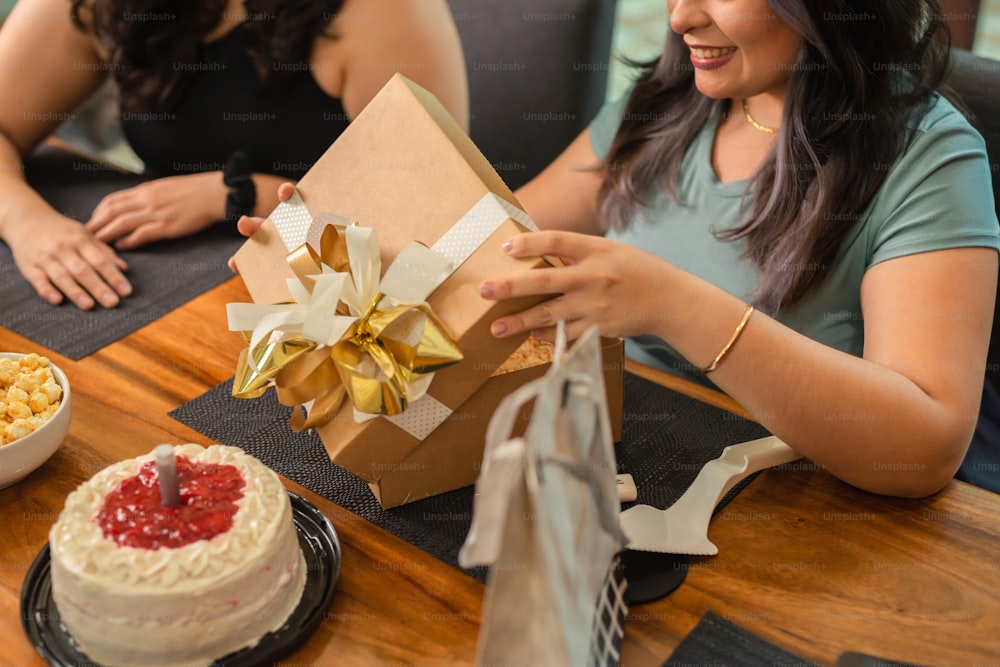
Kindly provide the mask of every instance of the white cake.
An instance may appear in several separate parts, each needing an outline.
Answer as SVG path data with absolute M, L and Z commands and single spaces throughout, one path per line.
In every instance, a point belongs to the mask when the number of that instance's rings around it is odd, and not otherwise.
M 164 546 L 150 535 L 159 530 L 152 512 L 105 505 L 105 501 L 121 503 L 125 489 L 140 495 L 142 483 L 149 487 L 150 468 L 157 479 L 153 454 L 120 462 L 101 471 L 70 494 L 50 534 L 52 594 L 63 623 L 88 658 L 108 666 L 139 666 L 168 665 L 175 667 L 206 665 L 232 652 L 256 645 L 264 635 L 281 627 L 300 600 L 307 572 L 294 526 L 288 494 L 275 473 L 238 448 L 216 445 L 206 448 L 191 444 L 175 447 L 179 477 L 183 466 L 210 478 L 214 470 L 233 487 L 243 477 L 242 496 L 215 514 L 189 523 L 193 525 L 229 525 L 223 532 L 179 546 Z M 212 492 L 186 491 L 181 479 L 182 498 L 190 505 L 192 496 L 209 497 Z M 129 512 L 147 517 L 129 531 L 120 527 L 131 524 Z M 151 540 L 156 546 L 126 546 L 121 541 Z M 177 531 L 162 529 L 163 540 L 179 540 Z M 120 533 L 108 535 L 112 523 Z M 136 477 L 147 463 L 143 478 Z M 158 481 L 150 492 L 159 493 Z

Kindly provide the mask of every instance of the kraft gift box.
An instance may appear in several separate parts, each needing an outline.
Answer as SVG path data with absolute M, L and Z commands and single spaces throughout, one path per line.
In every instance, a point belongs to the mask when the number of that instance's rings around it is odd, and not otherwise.
M 473 484 L 482 455 L 486 428 L 495 407 L 511 390 L 545 373 L 546 364 L 490 377 L 524 341 L 526 336 L 496 339 L 488 332 L 491 321 L 544 300 L 536 297 L 499 302 L 486 301 L 479 296 L 479 286 L 485 279 L 549 265 L 544 258 L 514 259 L 500 247 L 512 236 L 535 228 L 514 196 L 457 123 L 430 93 L 397 73 L 297 184 L 297 198 L 279 206 L 233 258 L 255 304 L 282 304 L 294 298 L 287 282 L 297 280 L 286 257 L 304 244 L 318 246 L 316 218 L 330 213 L 377 232 L 383 267 L 388 267 L 401 251 L 413 241 L 459 256 L 454 270 L 426 299 L 432 310 L 456 342 L 464 359 L 435 373 L 426 397 L 411 405 L 400 415 L 359 421 L 349 399 L 318 432 L 332 460 L 369 483 L 384 508 Z M 620 430 L 623 345 L 616 340 L 605 342 L 606 381 L 615 430 Z M 430 402 L 437 406 L 428 417 L 417 413 Z

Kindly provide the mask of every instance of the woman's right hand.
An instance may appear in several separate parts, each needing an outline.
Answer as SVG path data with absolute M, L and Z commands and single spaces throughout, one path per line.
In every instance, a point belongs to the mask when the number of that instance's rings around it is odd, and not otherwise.
M 80 310 L 88 310 L 99 304 L 106 308 L 112 308 L 133 291 L 131 285 L 124 275 L 128 265 L 105 243 L 98 240 L 78 222 L 55 214 L 19 225 L 8 233 L 6 240 L 11 249 L 14 260 L 21 273 L 43 299 L 54 305 L 61 303 L 65 295 Z
M 254 234 L 266 220 L 266 218 L 253 216 L 242 216 L 237 223 L 237 229 L 240 234 L 248 238 Z

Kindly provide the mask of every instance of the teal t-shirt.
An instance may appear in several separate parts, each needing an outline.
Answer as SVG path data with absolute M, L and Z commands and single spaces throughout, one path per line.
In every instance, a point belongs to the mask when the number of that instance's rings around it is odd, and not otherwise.
M 914 140 L 887 173 L 886 179 L 861 219 L 844 221 L 853 227 L 820 287 L 798 305 L 777 318 L 791 328 L 815 340 L 859 357 L 863 353 L 863 318 L 860 302 L 860 289 L 865 270 L 878 263 L 906 255 L 949 248 L 983 246 L 1000 250 L 1000 231 L 994 207 L 990 169 L 983 139 L 948 101 L 939 96 L 918 124 Z M 683 159 L 677 185 L 678 205 L 661 192 L 650 196 L 650 207 L 641 209 L 624 230 L 608 230 L 607 237 L 644 249 L 746 300 L 760 277 L 753 263 L 743 257 L 745 241 L 719 241 L 712 232 L 736 226 L 746 181 L 720 183 L 711 164 L 711 151 L 719 117 L 710 120 L 692 142 Z M 707 378 L 657 336 L 639 336 L 625 342 L 628 357 L 709 386 Z M 624 98 L 605 105 L 590 125 L 591 144 L 597 156 L 606 157 L 624 112 Z M 878 165 L 858 165 L 862 168 L 878 169 Z

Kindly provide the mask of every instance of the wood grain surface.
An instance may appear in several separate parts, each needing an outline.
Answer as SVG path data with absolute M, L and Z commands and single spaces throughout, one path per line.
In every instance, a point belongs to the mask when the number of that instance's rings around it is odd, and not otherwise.
M 621 665 L 661 665 L 708 609 L 804 659 L 832 665 L 843 652 L 856 651 L 922 664 L 1000 666 L 1000 497 L 956 481 L 930 500 L 898 500 L 868 494 L 840 482 L 806 460 L 763 473 L 713 520 L 709 535 L 721 550 L 719 556 L 693 559 L 685 584 L 667 599 L 631 608 Z M 248 300 L 240 281 L 235 278 L 91 356 L 74 363 L 0 327 L 0 351 L 47 353 L 69 376 L 74 396 L 73 420 L 65 444 L 46 464 L 16 485 L 0 491 L 0 649 L 0 667 L 45 665 L 23 633 L 19 608 L 21 586 L 30 563 L 43 545 L 69 491 L 99 470 L 115 461 L 149 452 L 157 443 L 211 442 L 166 414 L 232 375 L 242 341 L 225 326 L 225 303 Z M 318 631 L 281 664 L 290 665 L 466 665 L 474 663 L 483 587 L 473 579 L 313 493 L 287 481 L 288 487 L 312 501 L 330 518 L 343 544 L 343 567 L 333 600 Z M 740 409 L 725 397 L 667 378 L 672 387 L 734 410 Z M 629 370 L 657 379 L 658 373 L 630 364 Z

